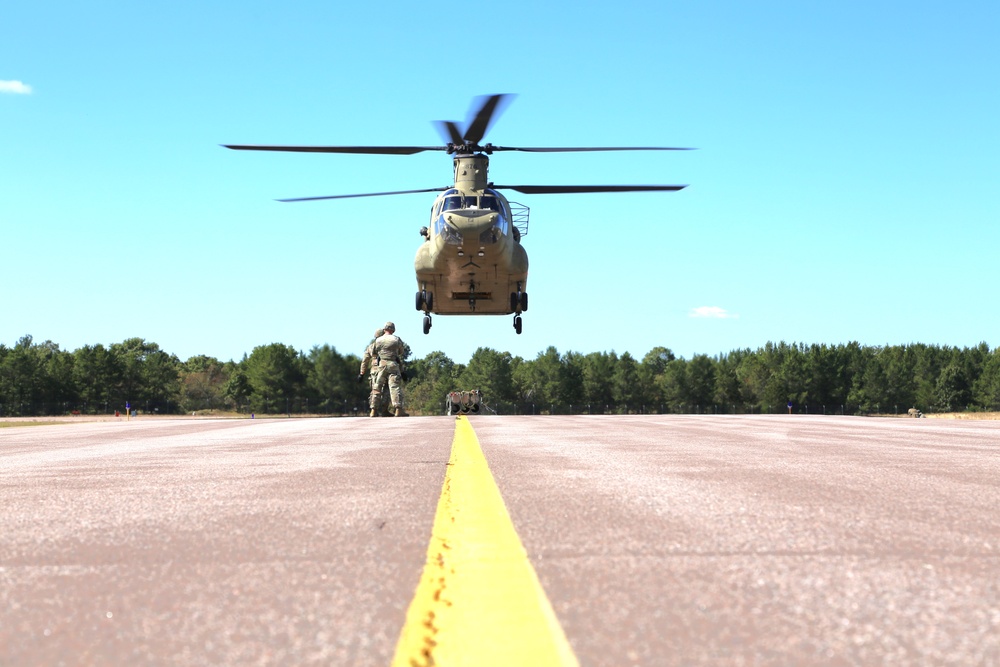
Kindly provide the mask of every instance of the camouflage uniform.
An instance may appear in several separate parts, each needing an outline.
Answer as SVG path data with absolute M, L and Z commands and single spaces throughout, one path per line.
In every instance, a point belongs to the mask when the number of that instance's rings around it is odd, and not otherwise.
M 378 403 L 385 388 L 388 383 L 391 401 L 396 416 L 406 416 L 403 410 L 402 374 L 404 370 L 403 360 L 404 348 L 402 340 L 394 334 L 395 328 L 393 322 L 386 322 L 384 335 L 376 339 L 372 345 L 373 349 L 372 357 L 377 358 L 378 370 L 372 394 L 371 411 L 372 417 L 376 414 Z
M 384 329 L 380 328 L 375 331 L 374 337 L 366 348 L 361 361 L 359 376 L 359 381 L 363 378 L 366 373 L 369 373 L 369 383 L 370 387 L 369 402 L 370 407 L 376 405 L 375 401 L 374 392 L 378 369 L 378 359 L 374 352 L 374 344 L 375 340 L 384 334 Z M 389 403 L 387 396 L 380 396 L 377 402 L 377 412 L 391 415 Z

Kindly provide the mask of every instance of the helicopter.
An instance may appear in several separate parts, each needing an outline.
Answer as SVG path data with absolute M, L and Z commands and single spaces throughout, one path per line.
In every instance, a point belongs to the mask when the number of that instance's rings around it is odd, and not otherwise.
M 227 149 L 242 150 L 364 154 L 409 155 L 427 151 L 443 151 L 453 156 L 453 185 L 413 190 L 279 199 L 280 203 L 438 192 L 431 209 L 430 223 L 419 231 L 424 240 L 417 251 L 414 263 L 418 288 L 415 298 L 415 308 L 423 313 L 423 333 L 428 334 L 432 325 L 432 314 L 451 315 L 513 315 L 513 327 L 518 335 L 523 331 L 522 313 L 528 311 L 527 277 L 529 260 L 521 242 L 528 230 L 529 208 L 506 198 L 500 191 L 511 190 L 525 194 L 596 193 L 681 190 L 687 185 L 495 185 L 488 178 L 489 156 L 495 152 L 514 151 L 533 153 L 611 151 L 655 151 L 692 149 L 668 147 L 512 147 L 481 143 L 492 123 L 514 96 L 507 93 L 476 98 L 463 132 L 456 121 L 437 121 L 437 126 L 446 143 L 442 146 L 300 146 L 223 144 Z

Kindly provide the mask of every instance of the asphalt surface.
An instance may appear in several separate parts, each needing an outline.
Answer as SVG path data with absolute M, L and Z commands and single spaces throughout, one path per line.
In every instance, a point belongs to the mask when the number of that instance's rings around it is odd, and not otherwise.
M 472 417 L 471 422 L 520 538 L 580 665 L 1000 665 L 1000 422 L 776 416 Z M 389 665 L 422 570 L 454 432 L 454 418 L 399 419 L 133 420 L 0 429 L 0 665 L 247 665 L 260 664 Z

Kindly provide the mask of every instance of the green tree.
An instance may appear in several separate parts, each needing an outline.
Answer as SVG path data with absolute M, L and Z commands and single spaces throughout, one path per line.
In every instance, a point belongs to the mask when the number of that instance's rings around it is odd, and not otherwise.
M 760 349 L 746 355 L 741 359 L 736 369 L 736 376 L 739 382 L 741 402 L 750 410 L 760 412 L 769 408 L 765 403 L 765 399 L 772 373 Z
M 245 369 L 246 357 L 244 360 L 233 368 L 223 386 L 222 394 L 225 399 L 240 412 L 247 410 L 251 410 L 250 399 L 253 389 Z
M 177 412 L 180 387 L 179 382 L 179 359 L 175 356 L 158 349 L 152 353 L 148 355 L 144 363 L 143 378 L 145 385 L 143 395 L 146 402 L 147 411 L 167 413 L 173 413 Z
M 367 396 L 367 376 L 362 383 L 363 387 L 359 390 L 356 379 L 360 363 L 349 363 L 349 359 L 357 359 L 352 356 L 346 358 L 338 353 L 335 348 L 325 344 L 321 346 L 314 346 L 308 356 L 308 367 L 305 380 L 312 409 L 327 414 L 341 411 L 349 400 L 353 404 Z
M 78 399 L 76 387 L 73 381 L 73 356 L 59 349 L 59 345 L 46 340 L 42 345 L 36 347 L 36 353 L 39 358 L 40 368 L 43 378 L 43 400 L 45 412 L 49 414 L 58 414 L 65 413 L 77 404 Z
M 689 361 L 676 358 L 667 347 L 654 347 L 639 364 L 629 353 L 560 353 L 551 345 L 531 361 L 486 347 L 477 349 L 467 366 L 456 364 L 440 351 L 408 364 L 410 379 L 404 389 L 408 406 L 418 412 L 439 413 L 448 391 L 479 388 L 493 405 L 514 403 L 536 412 L 712 411 L 714 405 L 724 412 L 755 410 L 783 411 L 787 400 L 812 412 L 885 412 L 915 407 L 930 413 L 937 410 L 991 410 L 1000 408 L 1000 354 L 985 343 L 969 348 L 913 344 L 905 346 L 864 347 L 856 342 L 836 346 L 788 344 L 783 341 L 714 357 L 696 355 Z M 89 345 L 67 354 L 51 341 L 37 343 L 27 334 L 11 348 L 0 343 L 0 414 L 53 414 L 76 408 L 92 413 L 123 408 L 126 400 L 141 409 L 168 412 L 230 407 L 283 411 L 351 412 L 366 407 L 368 385 L 355 383 L 358 357 L 341 355 L 329 345 L 315 346 L 307 356 L 279 343 L 259 347 L 237 364 L 198 354 L 182 363 L 155 344 L 136 337 L 108 347 Z
M 818 407 L 821 412 L 833 414 L 845 403 L 847 394 L 846 386 L 844 380 L 844 369 L 836 348 L 824 344 L 818 345 L 814 344 L 809 347 L 805 360 L 806 388 L 809 404 Z
M 915 406 L 921 410 L 927 412 L 939 411 L 939 397 L 938 380 L 943 364 L 943 355 L 940 347 L 922 344 L 913 345 L 915 360 L 915 377 L 916 383 Z
M 763 410 L 770 411 L 783 410 L 787 402 L 792 402 L 795 407 L 803 406 L 806 398 L 804 375 L 804 360 L 800 348 L 782 341 L 777 344 L 768 343 L 759 351 L 760 359 L 767 371 L 767 379 L 760 397 Z
M 912 406 L 915 399 L 916 387 L 914 375 L 914 356 L 910 348 L 903 346 L 891 346 L 883 349 L 881 362 L 885 376 L 885 392 L 882 401 L 882 411 L 904 412 Z
M 695 408 L 694 401 L 690 399 L 690 394 L 688 388 L 688 377 L 687 370 L 688 362 L 682 358 L 676 358 L 667 363 L 660 377 L 659 386 L 659 391 L 663 398 L 668 412 L 679 413 L 693 412 Z
M 619 358 L 612 376 L 612 396 L 618 412 L 622 414 L 639 411 L 644 407 L 642 402 L 643 392 L 639 370 L 639 364 L 629 352 L 624 352 Z
M 7 406 L 5 413 L 19 415 L 34 415 L 39 413 L 44 384 L 39 360 L 33 349 L 32 339 L 31 335 L 24 335 L 12 348 L 5 350 L 0 367 L 0 395 Z
M 577 413 L 584 409 L 583 407 L 586 402 L 586 394 L 584 388 L 584 366 L 583 355 L 570 351 L 563 355 L 559 381 L 559 392 L 558 404 L 566 406 L 570 412 Z
M 588 410 L 593 413 L 603 414 L 612 410 L 615 401 L 613 389 L 613 374 L 618 361 L 617 353 L 595 352 L 584 355 L 581 364 L 583 372 L 582 378 L 584 397 L 588 405 Z
M 480 347 L 473 354 L 459 377 L 456 390 L 472 390 L 479 389 L 482 393 L 484 402 L 492 406 L 516 402 L 516 395 L 514 389 L 513 374 L 511 364 L 512 358 L 509 352 L 501 352 L 485 347 Z
M 12 351 L 5 345 L 0 342 L 0 416 L 14 414 L 13 386 L 8 365 L 8 360 Z
M 60 350 L 58 345 L 48 340 L 40 344 L 34 343 L 31 335 L 24 335 L 13 348 L 0 347 L 0 414 L 38 415 L 45 414 L 58 414 L 66 411 L 72 403 L 76 403 L 76 388 L 72 380 L 73 357 Z
M 688 395 L 689 400 L 694 403 L 698 412 L 706 413 L 712 411 L 716 392 L 716 371 L 715 364 L 712 358 L 703 354 L 698 354 L 693 357 L 687 365 L 686 372 Z
M 737 376 L 737 370 L 743 358 L 748 354 L 750 350 L 735 350 L 726 355 L 719 355 L 716 361 L 716 389 L 713 398 L 714 402 L 719 405 L 720 412 L 727 413 L 735 413 L 742 409 L 743 400 L 740 391 L 740 382 Z
M 972 402 L 972 388 L 983 364 L 980 360 L 983 356 L 979 348 L 967 349 L 950 348 L 945 353 L 945 360 L 937 379 L 936 386 L 936 404 L 945 411 L 965 411 Z
M 444 352 L 435 351 L 427 354 L 424 358 L 410 362 L 407 371 L 410 378 L 404 388 L 404 398 L 408 412 L 428 415 L 443 414 L 446 396 L 451 391 L 460 390 L 458 379 L 464 368 L 451 360 Z
M 86 345 L 73 352 L 74 360 L 72 374 L 73 381 L 76 388 L 82 411 L 89 413 L 108 412 L 116 409 L 115 394 L 116 396 L 117 379 L 120 375 L 119 363 L 117 358 L 100 343 L 92 346 Z M 119 405 L 118 409 L 123 409 L 125 405 Z
M 530 411 L 540 413 L 555 410 L 555 404 L 561 399 L 561 375 L 562 361 L 561 356 L 554 346 L 549 346 L 544 352 L 540 352 L 536 359 L 522 363 L 516 370 L 513 375 L 516 390 L 522 402 L 529 406 Z
M 290 410 L 292 403 L 297 399 L 303 383 L 303 375 L 298 353 L 291 346 L 275 343 L 267 345 L 255 347 L 245 362 L 245 371 L 251 389 L 250 404 L 254 411 L 268 413 L 278 413 Z
M 796 410 L 807 409 L 809 401 L 805 349 L 804 344 L 792 344 L 784 347 L 781 363 L 778 371 L 779 383 L 784 386 L 785 393 L 783 397 L 786 403 L 792 402 Z
M 201 410 L 219 410 L 227 406 L 224 391 L 229 375 L 225 365 L 216 358 L 197 354 L 181 364 L 179 376 L 180 393 L 179 402 L 180 409 L 185 413 Z
M 644 356 L 639 369 L 640 380 L 645 392 L 644 401 L 650 406 L 658 411 L 664 409 L 666 401 L 663 392 L 663 378 L 668 364 L 676 358 L 670 349 L 662 346 L 656 346 Z
M 179 392 L 179 359 L 161 350 L 156 343 L 148 342 L 141 338 L 130 338 L 120 343 L 110 345 L 110 353 L 115 359 L 116 369 L 119 373 L 115 396 L 116 405 L 123 408 L 127 401 L 133 409 L 141 408 L 147 411 L 172 412 L 176 409 Z
M 996 348 L 984 358 L 982 371 L 973 385 L 973 399 L 978 407 L 983 410 L 990 411 L 1000 410 L 1000 348 Z
M 520 365 L 514 375 L 515 386 L 524 403 L 531 405 L 530 410 L 539 413 L 556 413 L 568 411 L 571 405 L 576 409 L 583 405 L 585 399 L 584 384 L 584 373 L 582 361 L 572 351 L 563 357 L 554 346 L 550 346 L 533 360 Z

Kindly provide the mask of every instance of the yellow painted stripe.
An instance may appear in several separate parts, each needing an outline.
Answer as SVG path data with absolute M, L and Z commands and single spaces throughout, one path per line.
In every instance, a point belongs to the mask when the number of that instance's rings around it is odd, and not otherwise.
M 425 567 L 396 648 L 393 667 L 470 666 L 481 667 L 523 665 L 577 666 L 577 662 L 516 533 L 468 418 L 460 416 L 457 421 L 449 464 L 437 510 Z

